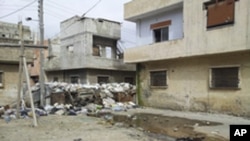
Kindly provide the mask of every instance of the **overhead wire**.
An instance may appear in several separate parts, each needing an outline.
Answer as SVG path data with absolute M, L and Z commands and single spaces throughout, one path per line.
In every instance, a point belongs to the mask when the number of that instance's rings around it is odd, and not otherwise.
M 90 8 L 90 9 L 85 12 L 82 16 L 83 17 L 94 8 L 102 1 L 100 0 L 95 4 Z
M 45 14 L 50 14 L 56 16 L 56 17 L 60 17 L 60 19 L 65 19 L 65 15 L 60 14 L 48 8 L 45 8 L 44 10 Z
M 26 5 L 10 13 L 0 17 L 0 19 L 10 16 L 28 7 L 36 2 L 38 0 L 36 0 L 32 1 L 31 3 L 29 3 Z
M 96 3 L 83 14 L 82 17 L 83 17 L 89 12 L 95 8 L 101 1 L 102 0 L 100 0 Z M 59 34 L 63 32 L 67 32 L 65 31 L 77 21 L 75 21 L 73 22 L 66 27 L 65 28 L 64 30 L 60 31 L 61 32 L 57 34 Z
M 59 3 L 53 2 L 55 1 L 47 0 L 48 3 L 49 1 L 50 6 L 52 4 L 53 5 L 63 9 L 63 10 L 67 10 L 70 11 L 70 12 L 75 14 L 76 13 L 80 13 L 82 12 L 75 9 L 65 6 Z M 74 12 L 73 13 L 73 11 L 74 11 Z
M 64 12 L 65 14 L 67 10 L 67 13 L 76 14 L 76 13 L 71 11 L 71 10 L 61 7 L 60 6 L 49 3 L 46 3 L 47 7 L 53 7 L 53 9 L 57 9 Z

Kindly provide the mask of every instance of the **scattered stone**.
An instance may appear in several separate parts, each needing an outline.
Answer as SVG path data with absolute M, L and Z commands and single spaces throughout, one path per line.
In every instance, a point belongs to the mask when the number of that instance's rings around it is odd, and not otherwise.
M 65 113 L 63 109 L 59 110 L 54 113 L 57 115 L 63 115 Z
M 178 128 L 174 128 L 173 131 L 176 132 L 178 131 Z
M 74 141 L 84 141 L 80 138 L 76 139 L 72 140 Z

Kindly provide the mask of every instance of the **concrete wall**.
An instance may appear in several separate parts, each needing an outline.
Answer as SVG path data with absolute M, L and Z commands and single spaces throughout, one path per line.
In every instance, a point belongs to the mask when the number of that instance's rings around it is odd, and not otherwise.
M 77 69 L 75 70 L 71 70 L 57 71 L 53 71 L 47 72 L 48 81 L 52 82 L 54 77 L 58 77 L 59 80 L 57 81 L 62 82 L 66 82 L 70 83 L 70 77 L 73 76 L 79 76 L 80 80 L 79 83 L 86 84 L 86 83 L 93 84 L 97 83 L 97 77 L 100 76 L 105 76 L 109 77 L 110 82 L 124 82 L 124 78 L 127 77 L 133 77 L 135 81 L 135 72 L 131 71 L 116 71 L 110 70 L 84 69 Z
M 93 53 L 93 36 L 104 37 L 116 41 L 120 39 L 120 23 L 103 19 L 82 18 L 75 16 L 61 23 L 61 42 L 60 63 L 58 68 L 57 64 L 53 69 L 53 65 L 48 64 L 46 67 L 46 70 L 56 70 L 60 69 L 67 70 L 71 69 L 92 68 L 98 69 L 119 70 L 135 70 L 135 65 L 128 65 L 124 64 L 122 60 L 114 58 L 116 52 L 114 50 L 112 53 L 113 58 L 109 59 L 102 56 L 98 57 L 92 55 Z M 52 64 L 56 64 L 53 61 Z
M 18 43 L 20 39 L 18 24 L 9 23 L 5 22 L 0 22 L 0 42 L 4 43 L 11 43 L 18 44 Z M 30 28 L 27 26 L 23 26 L 23 36 L 25 43 L 28 43 L 29 44 L 33 42 L 33 39 Z M 7 39 L 7 42 L 6 41 Z
M 150 25 L 156 23 L 168 20 L 171 20 L 171 24 L 169 27 L 169 40 L 172 40 L 179 39 L 183 38 L 183 10 L 181 6 L 180 8 L 172 10 L 167 12 L 159 13 L 156 15 L 155 16 L 143 19 L 137 21 L 136 26 L 137 24 L 136 30 L 137 28 L 137 46 L 145 45 L 149 44 L 154 43 L 153 32 L 153 31 L 154 30 L 150 29 Z
M 124 82 L 124 78 L 127 77 L 133 77 L 135 81 L 135 72 L 129 71 L 116 71 L 100 70 L 96 70 L 90 69 L 92 70 L 88 70 L 87 76 L 87 80 L 88 79 L 90 83 L 97 83 L 97 77 L 100 76 L 104 76 L 109 77 L 109 81 L 112 83 L 113 82 L 119 83 Z
M 9 63 L 13 63 L 18 64 L 20 59 L 19 55 L 20 53 L 20 46 L 11 47 L 7 46 L 3 45 L 5 46 L 0 45 L 0 63 L 2 62 Z M 33 61 L 33 49 L 28 48 L 28 50 L 26 47 L 25 52 L 25 56 L 28 63 L 29 61 L 29 63 Z
M 0 87 L 0 105 L 12 104 L 13 103 L 17 100 L 17 94 L 18 78 L 18 70 L 19 66 L 18 65 L 2 64 L 0 62 L 0 71 L 4 72 L 3 73 L 3 87 Z
M 61 22 L 61 39 L 64 40 L 65 38 L 69 38 L 73 36 L 81 34 L 85 32 L 94 33 L 92 34 L 97 35 L 109 38 L 120 39 L 121 34 L 120 27 L 120 23 L 114 21 L 110 21 L 103 19 L 84 18 L 80 18 L 79 16 L 76 16 Z
M 150 0 L 134 0 L 125 4 L 124 11 L 124 17 L 126 20 L 135 21 L 140 17 L 141 18 L 154 15 L 154 14 L 159 13 L 162 11 L 164 11 L 165 7 L 169 7 L 176 8 L 174 7 L 185 0 L 154 0 L 154 2 L 153 2 Z
M 171 41 L 159 43 L 145 45 L 133 48 L 125 49 L 124 61 L 128 63 L 144 62 L 149 60 L 154 61 L 158 60 L 171 59 L 183 57 L 188 57 L 204 55 L 212 54 L 227 53 L 237 51 L 241 51 L 250 50 L 249 41 L 250 24 L 249 11 L 250 1 L 236 1 L 235 8 L 235 24 L 223 26 L 211 29 L 206 29 L 206 22 L 207 20 L 206 15 L 207 13 L 205 9 L 203 9 L 203 1 L 191 0 L 184 0 L 183 3 L 183 18 L 184 38 L 181 40 Z M 125 4 L 125 12 L 131 13 L 124 17 L 128 19 L 132 18 L 131 22 L 137 20 L 135 18 L 140 17 L 137 15 L 132 13 L 133 9 L 138 9 L 142 9 L 140 16 L 145 19 L 145 15 L 150 15 L 146 18 L 153 18 L 158 8 L 163 6 L 160 5 L 152 7 L 151 11 L 143 10 L 145 5 L 145 9 L 150 9 L 145 4 L 139 8 L 136 3 L 141 2 L 141 0 L 135 0 L 128 4 L 128 8 Z M 166 1 L 164 9 L 174 9 L 170 5 L 172 1 Z M 160 50 L 158 54 L 151 50 Z M 157 3 L 160 4 L 161 0 L 158 0 Z M 140 55 L 141 52 L 146 55 Z M 148 13 L 153 13 L 154 15 L 151 15 Z M 144 14 L 142 12 L 148 12 Z
M 249 86 L 250 80 L 250 52 L 232 53 L 217 55 L 198 57 L 169 60 L 153 62 L 149 62 L 140 64 L 140 79 L 138 89 L 139 87 L 139 101 L 146 106 L 150 106 L 160 108 L 178 110 L 200 111 L 204 112 L 208 112 L 223 113 L 250 117 L 250 106 L 249 108 L 250 100 L 249 92 L 250 90 Z M 229 65 L 240 65 L 240 89 L 235 90 L 229 89 L 209 89 L 209 68 L 217 66 L 226 66 Z M 168 87 L 165 89 L 150 88 L 149 82 L 150 78 L 149 72 L 153 70 L 167 70 L 167 79 Z

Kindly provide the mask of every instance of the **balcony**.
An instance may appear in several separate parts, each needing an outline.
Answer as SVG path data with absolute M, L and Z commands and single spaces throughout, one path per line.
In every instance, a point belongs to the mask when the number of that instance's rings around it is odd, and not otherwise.
M 179 40 L 174 40 L 157 43 L 146 45 L 140 47 L 130 48 L 125 50 L 124 57 L 124 62 L 127 63 L 134 63 L 152 61 L 161 60 L 175 58 L 182 57 L 185 52 L 184 43 L 183 39 L 177 39 Z
M 157 13 L 161 13 L 166 11 L 166 6 L 168 10 L 170 10 L 175 9 L 181 5 L 182 5 L 183 1 L 184 0 L 155 0 L 152 2 L 153 1 L 137 0 L 133 0 L 133 1 L 126 3 L 124 7 L 124 18 L 129 21 L 135 21 L 138 19 L 140 19 L 157 14 Z
M 15 63 L 13 64 L 19 63 L 20 58 L 19 53 L 20 55 L 20 46 L 18 45 L 12 46 L 14 45 L 10 46 L 0 45 L 0 62 L 7 63 Z M 29 63 L 33 62 L 33 51 L 30 47 L 29 49 L 25 49 L 25 56 L 28 63 L 29 61 Z

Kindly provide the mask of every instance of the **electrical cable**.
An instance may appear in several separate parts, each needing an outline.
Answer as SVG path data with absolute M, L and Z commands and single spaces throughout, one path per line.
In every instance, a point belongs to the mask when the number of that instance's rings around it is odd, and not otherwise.
M 95 4 L 90 8 L 90 9 L 85 12 L 82 16 L 83 17 L 94 8 L 102 1 L 100 0 Z
M 98 2 L 93 5 L 90 9 L 85 12 L 82 16 L 83 17 L 89 12 L 95 8 L 101 1 L 101 0 L 98 1 Z M 67 32 L 65 31 L 77 21 L 75 21 L 73 22 L 66 27 L 65 28 L 65 29 L 61 31 L 57 34 L 54 36 L 56 36 L 63 32 Z M 50 2 L 51 2 L 51 1 L 50 0 Z
M 17 9 L 17 10 L 10 13 L 6 15 L 0 17 L 0 19 L 7 17 L 16 13 L 26 8 L 27 7 L 28 7 L 37 1 L 37 0 L 34 1 L 26 5 L 19 9 Z
M 45 11 L 46 14 L 50 14 L 56 16 L 61 18 L 59 19 L 65 19 L 65 15 L 59 14 L 56 12 L 50 9 L 45 7 L 44 13 Z
M 76 14 L 74 13 L 77 12 L 75 13 L 80 13 L 80 11 L 78 11 L 75 9 L 70 8 L 63 5 L 59 3 L 53 2 L 55 1 L 48 0 L 46 1 L 50 3 L 47 4 L 51 3 L 50 6 L 52 4 L 53 5 L 63 9 L 63 10 L 67 9 L 66 10 L 70 11 L 70 12 Z M 75 12 L 73 12 L 71 11 L 76 11 Z
M 71 10 L 60 7 L 60 6 L 49 3 L 46 3 L 46 6 L 49 7 L 54 7 L 52 8 L 56 10 L 57 9 L 63 12 L 69 14 L 67 13 L 76 14 L 76 13 L 71 11 Z

